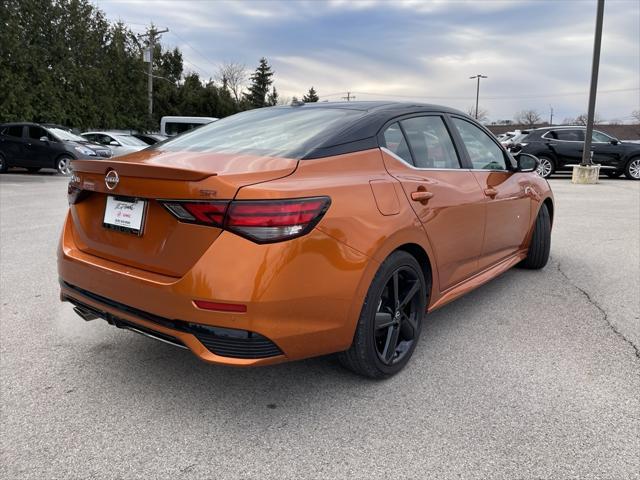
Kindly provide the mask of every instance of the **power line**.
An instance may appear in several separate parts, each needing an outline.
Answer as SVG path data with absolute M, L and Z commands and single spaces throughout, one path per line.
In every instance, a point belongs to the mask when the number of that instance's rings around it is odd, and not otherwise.
M 406 95 L 357 91 L 353 92 L 343 92 L 319 96 L 322 98 L 341 95 L 348 93 L 373 96 L 414 99 L 432 99 L 455 100 L 472 100 L 476 97 L 464 96 L 434 96 Z M 547 98 L 571 96 L 587 95 L 589 92 L 582 91 L 580 92 L 567 92 L 551 94 L 534 94 L 516 95 L 494 96 L 486 96 L 482 98 L 490 100 L 540 98 Z M 640 88 L 627 88 L 625 89 L 617 89 L 599 90 L 598 93 L 601 94 L 640 91 Z

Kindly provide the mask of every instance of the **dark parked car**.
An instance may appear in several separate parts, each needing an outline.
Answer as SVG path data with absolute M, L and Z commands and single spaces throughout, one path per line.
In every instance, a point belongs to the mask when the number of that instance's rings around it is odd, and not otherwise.
M 144 142 L 149 145 L 152 145 L 165 140 L 169 138 L 169 137 L 159 134 L 134 133 L 133 136 Z
M 22 167 L 31 172 L 36 172 L 43 168 L 53 168 L 66 175 L 70 174 L 70 162 L 75 159 L 90 159 L 109 158 L 113 155 L 110 148 L 91 143 L 62 126 L 45 124 L 25 123 L 0 124 L 0 173 L 4 172 L 11 167 Z
M 515 154 L 522 152 L 532 154 L 538 157 L 540 161 L 538 169 L 538 173 L 546 179 L 556 171 L 570 170 L 572 166 L 580 163 L 582 159 L 586 128 L 582 126 L 560 126 L 540 128 L 528 131 L 527 135 L 520 138 L 510 147 L 511 152 Z M 624 173 L 627 178 L 640 181 L 640 145 L 621 141 L 602 132 L 594 130 L 592 136 L 593 162 L 601 165 L 602 172 L 611 178 L 617 178 Z

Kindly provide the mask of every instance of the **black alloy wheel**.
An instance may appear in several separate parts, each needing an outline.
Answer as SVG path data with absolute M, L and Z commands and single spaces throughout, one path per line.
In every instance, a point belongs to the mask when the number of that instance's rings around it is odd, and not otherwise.
M 422 302 L 418 295 L 422 290 L 418 274 L 410 267 L 404 266 L 395 270 L 387 282 L 380 297 L 375 315 L 374 340 L 378 357 L 384 365 L 392 365 L 399 362 L 412 350 L 413 344 L 417 339 L 419 332 L 419 321 L 421 317 L 419 310 Z
M 347 351 L 340 353 L 338 357 L 343 366 L 363 376 L 378 379 L 390 377 L 400 371 L 410 359 L 417 345 L 428 300 L 430 276 L 425 280 L 423 269 L 415 257 L 406 251 L 399 250 L 392 253 L 380 266 L 372 281 L 365 298 L 351 346 Z

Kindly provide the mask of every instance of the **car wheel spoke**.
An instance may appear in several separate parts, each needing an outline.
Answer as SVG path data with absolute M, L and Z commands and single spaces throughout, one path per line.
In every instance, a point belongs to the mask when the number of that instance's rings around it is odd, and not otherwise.
M 399 337 L 400 327 L 397 325 L 390 326 L 388 331 L 382 356 L 386 364 L 390 364 L 392 362 L 396 349 Z
M 413 298 L 418 292 L 420 288 L 418 281 L 415 281 L 412 286 L 408 293 L 406 294 L 404 298 L 399 304 L 398 309 L 401 309 L 407 305 Z

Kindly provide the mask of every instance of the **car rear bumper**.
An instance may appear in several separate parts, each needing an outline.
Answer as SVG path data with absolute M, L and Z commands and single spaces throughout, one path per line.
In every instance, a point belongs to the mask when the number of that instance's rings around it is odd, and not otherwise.
M 68 215 L 63 231 L 58 254 L 58 268 L 61 286 L 61 300 L 69 301 L 116 326 L 133 330 L 179 346 L 185 346 L 204 361 L 235 366 L 258 366 L 321 355 L 349 348 L 368 282 L 363 276 L 369 262 L 367 257 L 317 230 L 297 239 L 268 245 L 258 245 L 227 232 L 222 233 L 189 271 L 180 278 L 167 276 L 120 264 L 79 250 L 74 240 L 73 223 Z M 194 305 L 194 299 L 246 306 L 246 312 L 228 312 L 204 310 Z

